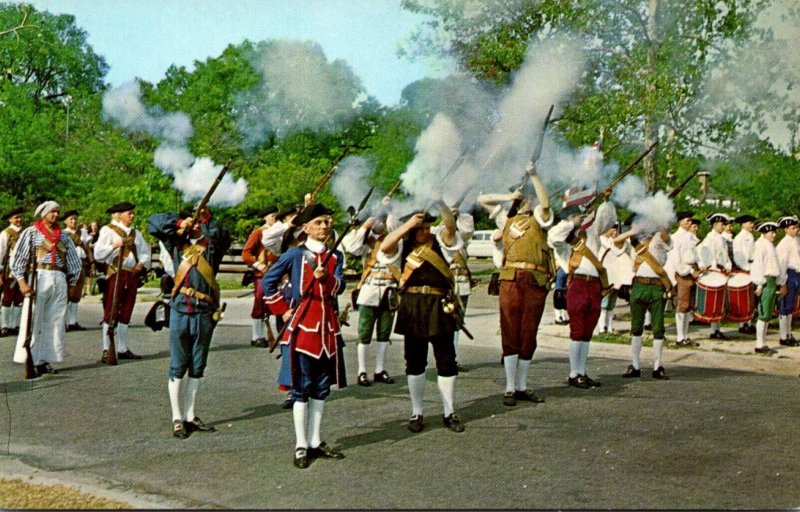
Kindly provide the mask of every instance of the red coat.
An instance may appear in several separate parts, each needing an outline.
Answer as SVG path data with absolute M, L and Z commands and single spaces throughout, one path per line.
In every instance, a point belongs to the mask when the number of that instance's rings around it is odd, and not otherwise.
M 289 249 L 270 269 L 263 279 L 266 305 L 272 315 L 281 315 L 292 307 L 278 289 L 280 278 L 288 272 L 292 287 L 292 303 L 298 303 L 282 338 L 280 343 L 289 343 L 293 337 L 295 350 L 319 359 L 323 352 L 332 358 L 337 352 L 337 337 L 340 333 L 340 325 L 334 304 L 337 296 L 344 291 L 343 266 L 342 252 L 336 251 L 326 265 L 328 277 L 320 282 L 313 278 L 314 269 L 326 258 L 328 251 L 317 254 L 311 254 L 303 245 Z M 309 288 L 305 296 L 300 299 L 300 294 Z M 307 258 L 313 258 L 314 266 L 310 264 Z

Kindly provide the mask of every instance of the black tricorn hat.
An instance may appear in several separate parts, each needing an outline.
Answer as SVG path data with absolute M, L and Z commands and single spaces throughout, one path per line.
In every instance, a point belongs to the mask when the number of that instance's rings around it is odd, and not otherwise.
M 302 209 L 302 205 L 295 204 L 286 207 L 278 212 L 277 217 L 278 220 L 282 221 L 289 215 L 298 213 Z
M 268 215 L 279 212 L 277 206 L 273 205 L 268 205 L 270 206 L 265 207 L 261 214 L 262 217 L 266 217 Z
M 762 233 L 772 232 L 778 230 L 779 226 L 776 222 L 767 221 L 759 223 L 756 227 L 756 230 Z
M 711 213 L 706 216 L 706 219 L 709 223 L 714 224 L 718 222 L 721 222 L 725 224 L 730 224 L 732 220 L 728 215 L 718 212 L 714 212 L 716 213 Z
M 699 219 L 691 218 L 691 224 L 694 225 L 698 225 L 698 227 L 701 223 L 701 221 Z
M 735 218 L 734 221 L 735 223 L 742 224 L 748 222 L 754 222 L 756 221 L 756 217 L 752 215 L 746 214 L 747 215 L 742 215 Z
M 680 211 L 676 213 L 677 220 L 680 221 L 687 218 L 692 218 L 694 214 L 694 212 L 690 211 Z
M 793 215 L 785 216 L 778 218 L 777 222 L 780 228 L 786 228 L 791 226 L 800 224 L 800 222 L 797 217 Z
M 423 213 L 425 214 L 423 222 L 428 224 L 432 223 L 436 221 L 437 217 L 431 214 L 427 211 L 423 212 L 420 210 L 415 211 L 398 219 L 402 222 L 406 222 L 413 216 L 417 214 Z
M 19 215 L 24 213 L 24 209 L 20 207 L 17 207 L 12 209 L 5 213 L 3 218 L 7 220 L 14 216 Z
M 121 202 L 109 207 L 105 212 L 109 214 L 130 211 L 135 209 L 135 205 L 129 202 Z
M 79 216 L 79 212 L 75 209 L 73 209 L 68 211 L 60 217 L 63 219 L 66 219 L 72 216 Z
M 307 206 L 296 216 L 292 222 L 296 226 L 300 226 L 309 222 L 318 217 L 326 215 L 331 215 L 335 212 L 319 203 L 315 203 Z

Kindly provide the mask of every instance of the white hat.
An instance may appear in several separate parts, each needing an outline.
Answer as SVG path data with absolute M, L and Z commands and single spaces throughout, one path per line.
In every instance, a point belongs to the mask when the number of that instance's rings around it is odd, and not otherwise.
M 57 202 L 49 200 L 40 204 L 35 210 L 35 215 L 40 217 L 44 217 L 54 209 L 60 208 Z

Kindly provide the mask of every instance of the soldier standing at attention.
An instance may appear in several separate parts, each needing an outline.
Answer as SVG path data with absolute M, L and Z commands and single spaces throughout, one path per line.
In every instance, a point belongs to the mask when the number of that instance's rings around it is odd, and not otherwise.
M 251 345 L 258 347 L 268 347 L 269 345 L 266 335 L 266 329 L 269 318 L 264 303 L 264 297 L 262 285 L 263 276 L 272 264 L 279 259 L 277 255 L 265 247 L 262 243 L 263 232 L 276 224 L 278 209 L 274 206 L 268 206 L 262 213 L 264 224 L 251 232 L 242 250 L 242 260 L 253 271 L 254 299 L 251 315 L 252 322 Z
M 4 219 L 9 222 L 9 226 L 0 233 L 0 286 L 2 286 L 2 307 L 0 307 L 0 337 L 19 334 L 19 325 L 23 296 L 16 281 L 11 272 L 10 263 L 22 230 L 23 220 L 23 208 L 15 208 L 4 214 Z
M 77 220 L 80 213 L 76 210 L 70 210 L 65 213 L 63 217 L 65 226 L 63 230 L 72 240 L 82 264 L 82 270 L 79 278 L 75 286 L 71 287 L 68 292 L 68 309 L 66 315 L 66 331 L 80 331 L 87 330 L 78 323 L 78 306 L 83 294 L 84 283 L 93 262 L 85 244 L 83 240 L 81 231 L 78 227 Z
M 118 359 L 141 359 L 141 356 L 134 354 L 128 346 L 128 328 L 135 303 L 140 273 L 149 267 L 151 257 L 149 244 L 145 240 L 142 234 L 132 226 L 135 216 L 135 206 L 127 201 L 112 206 L 105 211 L 113 216 L 111 223 L 102 227 L 94 249 L 94 261 L 101 262 L 107 266 L 106 276 L 107 290 L 103 297 L 104 312 L 103 323 L 103 354 L 100 361 L 107 365 L 107 354 L 110 344 L 108 334 L 109 324 L 113 321 L 118 321 L 116 346 Z M 116 311 L 117 319 L 111 319 L 114 286 L 118 286 Z M 121 257 L 121 268 L 117 267 Z
M 61 229 L 58 224 L 60 209 L 56 201 L 45 201 L 36 208 L 35 215 L 41 219 L 23 231 L 20 237 L 11 266 L 13 274 L 23 295 L 27 297 L 35 297 L 35 304 L 32 331 L 31 350 L 37 374 L 56 373 L 49 362 L 62 362 L 65 355 L 65 318 L 68 285 L 75 285 L 81 270 L 81 264 L 71 240 Z M 36 290 L 27 280 L 29 267 L 32 263 L 36 267 Z M 26 332 L 20 332 L 19 337 L 25 337 Z

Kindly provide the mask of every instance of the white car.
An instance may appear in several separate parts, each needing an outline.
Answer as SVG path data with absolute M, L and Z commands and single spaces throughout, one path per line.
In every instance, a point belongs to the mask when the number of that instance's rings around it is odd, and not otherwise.
M 493 256 L 493 252 L 495 245 L 491 238 L 493 231 L 491 230 L 478 230 L 480 231 L 475 231 L 471 240 L 467 247 L 467 253 L 469 257 L 478 258 L 490 258 Z

